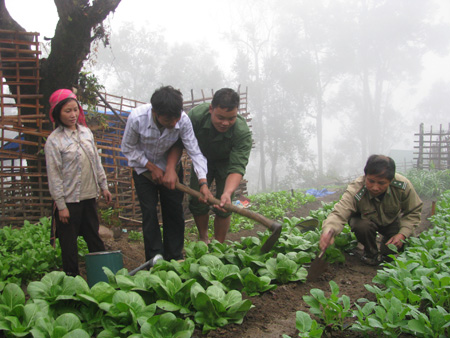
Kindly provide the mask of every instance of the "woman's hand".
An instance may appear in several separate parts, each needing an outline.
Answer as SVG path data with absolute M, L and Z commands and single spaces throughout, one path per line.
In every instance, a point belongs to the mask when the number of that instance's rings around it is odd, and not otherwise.
M 59 216 L 59 220 L 63 223 L 65 224 L 69 223 L 70 215 L 68 208 L 64 208 L 66 209 L 60 210 L 58 212 Z
M 112 201 L 112 194 L 108 191 L 110 190 L 104 189 L 102 192 L 103 196 L 108 204 Z

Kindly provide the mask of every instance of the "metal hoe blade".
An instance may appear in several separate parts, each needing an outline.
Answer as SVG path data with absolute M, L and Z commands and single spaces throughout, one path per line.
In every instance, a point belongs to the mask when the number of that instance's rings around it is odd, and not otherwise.
M 301 221 L 291 228 L 288 234 L 289 235 L 291 234 L 294 228 L 297 227 L 299 228 L 301 233 L 304 233 L 308 231 L 312 231 L 316 229 L 318 227 L 319 223 L 320 222 L 316 219 L 312 218 L 313 219 L 308 219 Z
M 270 251 L 279 238 L 282 230 L 282 226 L 279 222 L 274 222 L 271 227 L 270 229 L 272 232 L 270 236 L 262 246 L 260 250 L 261 253 L 266 253 Z
M 309 268 L 308 272 L 307 279 L 308 282 L 317 281 L 317 280 L 323 272 L 325 272 L 328 266 L 328 264 L 323 258 L 323 257 L 325 250 L 323 250 L 318 257 L 314 260 Z

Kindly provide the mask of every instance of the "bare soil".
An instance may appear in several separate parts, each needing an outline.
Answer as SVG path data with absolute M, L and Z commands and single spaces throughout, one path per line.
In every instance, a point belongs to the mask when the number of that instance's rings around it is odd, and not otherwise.
M 359 246 L 351 252 L 346 254 L 346 263 L 329 265 L 326 271 L 321 275 L 317 281 L 300 283 L 299 282 L 280 285 L 274 290 L 257 297 L 250 297 L 255 308 L 250 309 L 241 325 L 231 324 L 205 334 L 196 328 L 193 337 L 201 338 L 230 337 L 249 337 L 280 338 L 284 334 L 294 337 L 299 337 L 295 327 L 295 316 L 297 311 L 303 311 L 308 312 L 308 307 L 301 297 L 309 294 L 311 289 L 316 288 L 329 292 L 329 281 L 334 280 L 340 288 L 340 295 L 348 295 L 352 303 L 361 298 L 375 300 L 374 296 L 365 289 L 364 285 L 371 283 L 379 268 L 365 265 L 360 260 L 363 248 Z M 121 233 L 120 237 L 114 238 L 113 233 L 107 231 L 102 234 L 107 250 L 122 250 L 124 266 L 130 271 L 145 263 L 144 246 L 142 242 L 129 242 L 127 233 Z M 307 217 L 310 210 L 316 210 L 322 207 L 321 202 L 329 202 L 339 199 L 341 190 L 334 194 L 319 198 L 315 201 L 302 206 L 296 211 L 285 216 L 292 217 Z M 429 228 L 431 223 L 427 220 L 431 216 L 432 201 L 424 201 L 421 224 L 416 231 L 416 235 Z M 247 236 L 256 236 L 256 232 L 267 230 L 261 225 L 257 225 L 251 230 L 244 230 L 237 233 L 230 233 L 226 238 L 234 241 Z M 361 334 L 347 330 L 337 332 L 330 332 L 325 335 L 331 337 L 361 337 Z M 86 276 L 84 267 L 80 266 L 82 275 Z M 188 226 L 192 226 L 192 222 L 188 222 Z

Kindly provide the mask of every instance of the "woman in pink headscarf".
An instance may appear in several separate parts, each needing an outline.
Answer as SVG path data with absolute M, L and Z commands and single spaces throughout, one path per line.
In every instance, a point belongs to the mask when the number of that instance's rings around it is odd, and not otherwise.
M 104 244 L 98 233 L 99 225 L 96 200 L 100 191 L 107 202 L 111 202 L 111 194 L 108 189 L 106 175 L 100 160 L 92 132 L 86 125 L 83 111 L 74 93 L 67 89 L 61 89 L 54 92 L 50 98 L 50 120 L 55 123 L 56 128 L 47 139 L 45 146 L 45 154 L 47 166 L 48 181 L 50 193 L 55 202 L 56 210 L 53 216 L 56 224 L 56 234 L 59 239 L 62 253 L 63 268 L 66 274 L 74 276 L 79 274 L 77 239 L 79 235 L 83 236 L 88 246 L 89 252 L 105 251 Z

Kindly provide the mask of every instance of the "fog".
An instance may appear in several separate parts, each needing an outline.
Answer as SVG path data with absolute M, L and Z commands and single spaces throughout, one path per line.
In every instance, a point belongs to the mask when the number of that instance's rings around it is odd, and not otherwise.
M 201 90 L 216 90 L 223 87 L 248 88 L 248 110 L 252 116 L 252 130 L 255 143 L 245 177 L 248 181 L 249 193 L 316 187 L 345 181 L 361 173 L 367 157 L 374 153 L 390 154 L 394 150 L 404 150 L 413 153 L 415 136 L 422 122 L 427 129 L 438 129 L 441 124 L 447 130 L 449 126 L 450 86 L 450 7 L 447 0 L 350 0 L 346 1 L 296 0 L 166 1 L 164 5 L 156 2 L 122 0 L 115 15 L 104 23 L 110 33 L 109 46 L 98 45 L 86 69 L 96 74 L 108 93 L 148 102 L 154 89 L 161 85 L 171 85 L 181 90 L 188 99 L 192 90 L 199 95 Z

